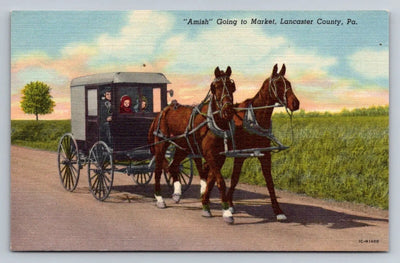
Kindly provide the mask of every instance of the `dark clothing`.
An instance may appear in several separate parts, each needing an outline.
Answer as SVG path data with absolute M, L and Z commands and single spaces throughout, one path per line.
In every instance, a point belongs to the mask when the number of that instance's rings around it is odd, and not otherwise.
M 106 99 L 102 99 L 101 103 L 100 104 L 100 140 L 105 142 L 108 146 L 112 147 L 112 140 L 110 128 L 110 121 L 107 121 L 107 118 L 112 116 L 112 109 L 111 102 Z

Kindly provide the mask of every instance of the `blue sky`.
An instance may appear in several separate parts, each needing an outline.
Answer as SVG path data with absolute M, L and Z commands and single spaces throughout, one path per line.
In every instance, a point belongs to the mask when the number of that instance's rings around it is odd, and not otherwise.
M 59 118 L 68 114 L 69 96 L 68 85 L 73 77 L 107 71 L 152 71 L 163 72 L 170 80 L 179 100 L 185 103 L 197 103 L 194 93 L 205 92 L 215 67 L 231 66 L 238 89 L 234 100 L 241 101 L 255 94 L 262 82 L 270 73 L 274 64 L 286 64 L 288 77 L 302 103 L 302 108 L 308 110 L 336 110 L 377 105 L 387 105 L 389 101 L 389 43 L 388 14 L 384 11 L 334 11 L 330 12 L 316 11 L 298 12 L 290 11 L 119 11 L 20 11 L 12 13 L 11 44 L 11 77 L 12 113 L 17 119 L 24 116 L 17 110 L 20 91 L 27 82 L 38 80 L 44 81 L 52 87 L 57 105 L 55 113 L 50 118 Z M 279 24 L 281 20 L 313 20 L 313 25 L 295 25 Z M 251 25 L 252 18 L 275 19 L 275 25 Z M 188 25 L 186 18 L 209 20 L 208 25 Z M 342 24 L 338 25 L 317 24 L 319 18 L 326 20 L 341 20 Z M 218 19 L 227 20 L 237 20 L 237 24 L 217 24 Z M 356 24 L 347 25 L 347 19 L 354 20 Z M 240 24 L 240 20 L 247 20 L 247 25 Z

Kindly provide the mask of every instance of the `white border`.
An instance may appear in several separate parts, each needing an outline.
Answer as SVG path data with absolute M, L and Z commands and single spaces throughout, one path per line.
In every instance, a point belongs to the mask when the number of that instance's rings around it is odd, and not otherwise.
M 399 185 L 399 135 L 399 121 L 400 103 L 395 104 L 400 97 L 399 51 L 400 2 L 396 0 L 311 0 L 281 0 L 267 1 L 245 0 L 176 0 L 170 1 L 155 0 L 151 1 L 135 0 L 71 0 L 65 1 L 43 0 L 3 0 L 0 6 L 0 58 L 0 65 L 1 71 L 0 86 L 4 93 L 0 100 L 1 109 L 0 116 L 0 164 L 1 169 L 0 198 L 0 256 L 1 262 L 75 262 L 95 263 L 124 261 L 131 262 L 226 262 L 282 262 L 344 262 L 350 261 L 354 263 L 379 262 L 397 262 L 400 257 L 399 244 L 399 203 L 400 196 L 396 190 Z M 388 10 L 390 14 L 390 175 L 390 253 L 384 253 L 113 253 L 49 253 L 9 252 L 10 194 L 10 60 L 10 11 L 15 10 L 139 10 L 141 9 L 172 10 Z

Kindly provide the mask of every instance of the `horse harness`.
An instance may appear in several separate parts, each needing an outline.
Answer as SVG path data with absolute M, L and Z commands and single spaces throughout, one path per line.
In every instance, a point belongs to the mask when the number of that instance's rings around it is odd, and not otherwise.
M 189 147 L 191 154 L 196 157 L 201 157 L 201 152 L 196 133 L 199 129 L 206 125 L 207 125 L 211 132 L 218 137 L 222 137 L 224 139 L 225 151 L 227 151 L 228 147 L 227 142 L 229 138 L 233 140 L 234 128 L 234 123 L 232 119 L 229 123 L 229 130 L 224 130 L 219 127 L 218 126 L 215 121 L 214 115 L 219 113 L 221 115 L 224 108 L 230 104 L 232 105 L 232 97 L 230 94 L 226 84 L 227 79 L 225 76 L 214 79 L 213 84 L 218 81 L 222 80 L 223 86 L 222 95 L 219 101 L 216 99 L 214 94 L 211 94 L 210 89 L 206 96 L 201 103 L 193 108 L 189 120 L 189 122 L 183 134 L 171 137 L 164 135 L 160 129 L 160 123 L 162 115 L 163 114 L 159 114 L 157 129 L 152 133 L 163 140 L 155 144 L 161 143 L 167 141 L 171 143 L 182 150 L 187 150 L 174 142 L 174 140 L 181 138 L 185 138 Z M 200 114 L 207 119 L 195 127 L 194 126 L 195 117 Z M 216 104 L 219 109 L 213 113 L 212 108 L 212 100 L 215 100 Z M 201 112 L 202 107 L 208 103 L 208 109 L 207 114 Z M 230 101 L 223 103 L 225 97 L 230 98 Z M 190 140 L 191 135 L 194 142 L 194 147 L 190 141 Z M 177 109 L 177 103 L 175 102 L 174 109 Z M 229 80 L 232 82 L 234 80 Z

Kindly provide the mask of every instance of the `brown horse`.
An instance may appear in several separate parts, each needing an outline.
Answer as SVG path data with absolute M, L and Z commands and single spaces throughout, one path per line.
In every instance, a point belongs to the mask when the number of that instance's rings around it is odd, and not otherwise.
M 294 93 L 290 82 L 284 77 L 286 68 L 284 64 L 278 74 L 278 65 L 274 65 L 271 76 L 265 80 L 257 94 L 252 98 L 234 106 L 240 108 L 247 108 L 252 107 L 256 109 L 253 112 L 259 127 L 251 128 L 246 123 L 246 119 L 248 112 L 240 111 L 234 117 L 236 129 L 234 137 L 237 149 L 262 148 L 266 148 L 271 146 L 271 141 L 269 136 L 263 136 L 262 132 L 257 132 L 256 128 L 260 131 L 269 131 L 271 124 L 271 116 L 274 109 L 273 105 L 277 104 L 284 107 L 292 112 L 298 110 L 300 103 Z M 266 151 L 264 155 L 258 157 L 270 196 L 273 210 L 278 220 L 286 220 L 286 216 L 279 206 L 275 193 L 273 180 L 271 174 L 271 151 Z M 238 157 L 234 159 L 234 164 L 230 187 L 227 196 L 231 212 L 234 212 L 233 203 L 233 193 L 238 182 L 241 170 L 245 157 Z
M 204 157 L 208 164 L 209 170 L 209 174 L 217 180 L 223 206 L 227 212 L 223 219 L 229 223 L 233 220 L 229 215 L 230 214 L 226 196 L 226 188 L 220 170 L 224 162 L 224 157 L 218 154 L 224 150 L 224 138 L 218 136 L 229 130 L 229 124 L 233 117 L 234 112 L 233 107 L 233 93 L 236 89 L 234 82 L 230 78 L 232 72 L 230 67 L 227 68 L 226 72 L 222 71 L 217 67 L 214 72 L 215 78 L 210 86 L 210 95 L 208 100 L 201 103 L 198 107 L 184 106 L 173 103 L 162 110 L 154 120 L 150 128 L 148 135 L 148 143 L 155 145 L 150 149 L 155 158 L 155 196 L 157 200 L 157 205 L 160 209 L 165 207 L 165 203 L 161 196 L 161 192 L 160 181 L 162 170 L 166 170 L 165 165 L 165 154 L 168 147 L 171 143 L 176 146 L 174 157 L 172 162 L 167 169 L 173 178 L 174 186 L 174 191 L 173 198 L 175 202 L 179 202 L 181 194 L 181 185 L 178 178 L 180 164 L 188 155 L 193 153 Z M 201 160 L 195 162 L 200 169 Z

